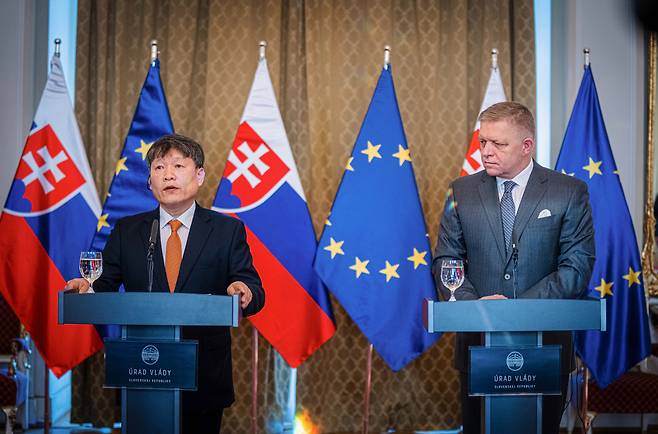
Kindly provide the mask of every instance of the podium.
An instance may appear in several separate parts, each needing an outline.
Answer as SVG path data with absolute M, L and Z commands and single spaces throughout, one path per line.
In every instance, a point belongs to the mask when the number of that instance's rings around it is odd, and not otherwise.
M 529 434 L 542 432 L 542 395 L 560 394 L 560 346 L 543 346 L 543 332 L 556 331 L 597 330 L 606 331 L 606 300 L 515 299 L 503 300 L 475 300 L 451 302 L 437 302 L 426 299 L 423 308 L 423 320 L 427 332 L 481 332 L 485 334 L 485 347 L 469 347 L 469 395 L 484 396 L 484 426 L 486 434 Z
M 60 292 L 58 296 L 58 319 L 60 324 L 85 324 L 104 325 L 117 324 L 121 326 L 121 339 L 105 339 L 106 366 L 104 387 L 121 388 L 122 434 L 158 433 L 165 434 L 180 434 L 180 390 L 196 390 L 198 342 L 181 340 L 180 326 L 224 326 L 237 327 L 241 314 L 239 296 L 225 296 L 194 294 L 149 293 L 143 292 L 81 294 Z

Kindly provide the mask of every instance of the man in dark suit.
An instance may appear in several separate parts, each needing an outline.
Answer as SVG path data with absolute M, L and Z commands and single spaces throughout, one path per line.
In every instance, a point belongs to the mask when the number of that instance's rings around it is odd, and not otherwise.
M 153 291 L 214 294 L 219 295 L 239 295 L 244 315 L 254 314 L 264 307 L 265 296 L 260 279 L 253 266 L 244 226 L 240 221 L 201 207 L 194 201 L 204 180 L 204 155 L 201 146 L 192 139 L 179 135 L 167 135 L 156 141 L 149 150 L 146 159 L 150 169 L 149 184 L 160 206 L 152 211 L 124 218 L 117 222 L 103 252 L 103 274 L 94 284 L 94 291 L 116 291 L 122 283 L 127 291 L 145 291 L 148 286 L 147 264 L 146 260 L 152 221 L 159 220 L 159 235 L 154 254 L 154 268 Z M 232 374 L 230 330 L 224 327 L 183 327 L 182 334 L 183 339 L 193 339 L 199 341 L 198 391 L 182 393 L 182 417 L 183 433 L 219 433 L 223 409 L 231 405 L 234 400 Z M 90 285 L 83 279 L 73 279 L 67 283 L 67 288 L 87 292 Z
M 492 105 L 480 115 L 480 148 L 485 171 L 455 180 L 451 185 L 442 219 L 433 267 L 436 282 L 443 298 L 447 299 L 450 291 L 441 284 L 440 273 L 442 259 L 463 259 L 465 267 L 465 282 L 455 293 L 456 300 L 523 298 L 577 298 L 586 292 L 594 261 L 594 234 L 587 185 L 580 180 L 539 166 L 532 158 L 534 150 L 534 118 L 526 107 L 513 101 Z M 481 334 L 465 333 L 456 335 L 455 366 L 460 372 L 464 434 L 481 433 L 481 398 L 468 397 L 468 346 L 481 345 Z M 562 345 L 562 396 L 544 396 L 543 434 L 558 434 L 569 374 L 573 360 L 571 333 L 544 333 L 544 343 Z

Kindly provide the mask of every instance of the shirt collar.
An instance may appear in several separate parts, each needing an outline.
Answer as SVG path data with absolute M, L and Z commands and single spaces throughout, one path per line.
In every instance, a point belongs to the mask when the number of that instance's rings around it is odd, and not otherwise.
M 531 159 L 527 167 L 520 172 L 517 176 L 511 179 L 517 185 L 525 188 L 529 180 L 533 167 L 533 160 Z M 504 178 L 496 177 L 497 187 L 501 189 L 504 182 L 508 180 Z
M 196 202 L 193 202 L 192 204 L 186 211 L 176 218 L 172 216 L 168 213 L 161 207 L 159 208 L 160 218 L 160 227 L 164 228 L 171 220 L 176 219 L 180 221 L 184 227 L 190 230 L 196 207 Z

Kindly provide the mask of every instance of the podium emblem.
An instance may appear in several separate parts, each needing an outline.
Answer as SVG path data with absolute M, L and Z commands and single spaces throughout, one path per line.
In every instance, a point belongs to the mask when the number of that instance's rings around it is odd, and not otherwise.
M 143 362 L 148 365 L 152 365 L 158 362 L 159 356 L 159 352 L 157 348 L 153 345 L 146 345 L 142 350 L 141 357 Z
M 508 368 L 512 371 L 519 371 L 523 367 L 524 361 L 522 354 L 516 351 L 512 351 L 507 355 L 506 362 Z

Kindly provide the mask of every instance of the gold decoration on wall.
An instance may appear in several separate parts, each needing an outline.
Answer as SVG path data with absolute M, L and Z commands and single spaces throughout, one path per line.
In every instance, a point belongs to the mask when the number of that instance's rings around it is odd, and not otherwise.
M 646 200 L 644 218 L 644 243 L 641 258 L 645 289 L 645 293 L 649 296 L 658 296 L 658 275 L 655 269 L 656 239 L 655 235 L 656 219 L 654 212 L 654 191 L 655 123 L 656 97 L 656 80 L 657 36 L 656 32 L 649 32 L 647 75 L 648 79 L 647 114 L 646 171 L 645 175 L 646 189 Z

